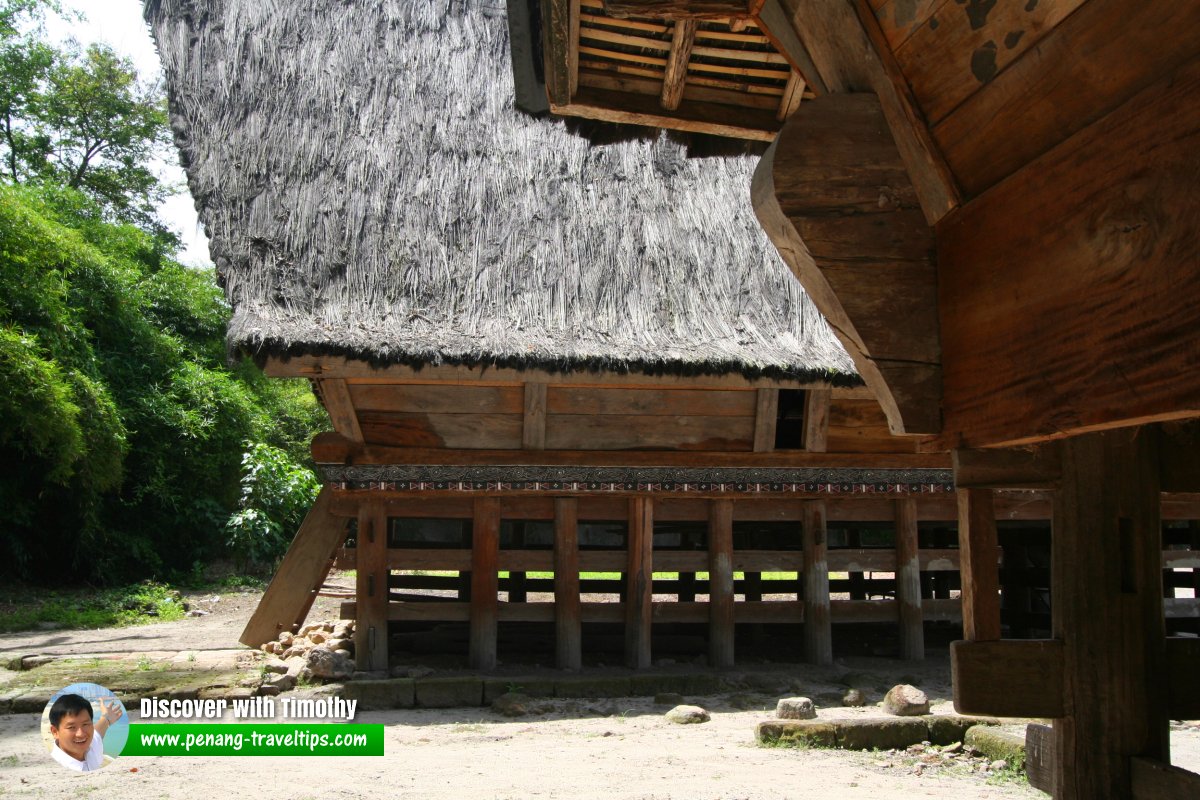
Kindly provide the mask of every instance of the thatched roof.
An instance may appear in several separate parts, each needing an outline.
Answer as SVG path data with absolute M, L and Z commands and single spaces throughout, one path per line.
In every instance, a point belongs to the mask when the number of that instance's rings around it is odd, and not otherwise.
M 233 312 L 230 346 L 262 355 L 337 354 L 379 362 L 488 364 L 561 370 L 596 369 L 686 374 L 739 373 L 857 384 L 851 361 L 755 222 L 748 198 L 752 158 L 687 159 L 684 147 L 662 136 L 599 147 L 567 132 L 561 122 L 515 112 L 503 2 L 466 0 L 148 0 L 146 8 L 165 67 L 177 144 Z

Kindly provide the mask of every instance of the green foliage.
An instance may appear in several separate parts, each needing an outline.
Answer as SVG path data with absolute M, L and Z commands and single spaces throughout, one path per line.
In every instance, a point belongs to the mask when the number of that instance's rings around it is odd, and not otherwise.
M 43 40 L 40 24 L 44 11 L 54 5 L 36 0 L 0 0 L 0 123 L 3 135 L 0 145 L 6 176 L 13 183 L 45 182 L 80 190 L 92 198 L 109 220 L 134 222 L 166 239 L 172 238 L 155 218 L 155 208 L 169 192 L 149 167 L 154 158 L 165 154 L 170 140 L 165 98 L 160 85 L 142 83 L 130 59 L 121 58 L 107 45 L 54 47 Z
M 182 618 L 185 613 L 183 601 L 179 593 L 167 585 L 151 581 L 144 581 L 136 584 L 99 591 L 61 590 L 47 591 L 26 587 L 0 594 L 0 633 L 28 630 L 49 623 L 65 628 L 94 628 L 133 625 L 156 621 L 169 621 Z
M 293 462 L 284 450 L 262 443 L 248 443 L 248 449 L 242 461 L 242 487 L 241 508 L 227 523 L 228 543 L 239 563 L 244 566 L 250 564 L 269 565 L 281 558 L 291 540 L 291 535 L 299 526 L 316 497 L 320 487 L 315 474 L 309 469 Z
M 79 575 L 100 581 L 168 573 L 229 552 L 225 525 L 235 511 L 247 531 L 257 512 L 261 545 L 238 553 L 254 561 L 268 561 L 299 524 L 295 504 L 312 500 L 295 487 L 313 433 L 328 424 L 306 384 L 269 381 L 250 363 L 226 366 L 223 333 L 229 311 L 210 272 L 188 270 L 172 260 L 160 239 L 136 227 L 104 222 L 96 203 L 70 188 L 0 186 L 0 503 L 8 510 L 7 525 L 0 529 L 0 572 L 43 581 Z M 244 458 L 263 460 L 250 497 L 239 486 Z

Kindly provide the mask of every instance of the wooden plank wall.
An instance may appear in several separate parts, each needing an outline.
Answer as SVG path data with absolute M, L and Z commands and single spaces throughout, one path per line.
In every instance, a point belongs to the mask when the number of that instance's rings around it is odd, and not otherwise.
M 773 449 L 774 420 L 761 420 L 762 413 L 774 414 L 776 390 L 675 389 L 515 384 L 489 386 L 440 384 L 367 383 L 353 378 L 346 383 L 343 416 L 356 418 L 365 444 L 409 448 L 481 450 L 535 449 L 560 450 L 664 450 L 710 452 L 765 452 Z M 915 453 L 914 440 L 890 436 L 883 412 L 875 400 L 835 396 L 828 409 L 828 430 L 825 451 L 833 453 Z

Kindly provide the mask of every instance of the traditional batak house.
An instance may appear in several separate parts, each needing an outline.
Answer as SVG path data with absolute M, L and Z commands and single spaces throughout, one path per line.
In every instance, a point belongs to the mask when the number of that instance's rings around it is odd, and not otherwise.
M 573 669 L 615 630 L 629 666 L 646 667 L 668 632 L 703 642 L 712 666 L 732 665 L 739 624 L 761 625 L 818 663 L 832 659 L 831 622 L 891 622 L 903 657 L 922 655 L 923 620 L 962 620 L 968 641 L 954 649 L 960 706 L 969 711 L 1056 717 L 1054 777 L 1061 797 L 1130 796 L 1082 791 L 1076 758 L 1119 785 L 1161 778 L 1168 695 L 1174 715 L 1197 702 L 1173 676 L 1191 651 L 1165 648 L 1160 518 L 1197 516 L 1187 497 L 1160 504 L 1158 490 L 1200 489 L 1192 471 L 1147 466 L 1187 460 L 1182 448 L 1092 434 L 1056 448 L 980 450 L 1185 412 L 1185 366 L 1199 348 L 1111 350 L 1136 328 L 1083 325 L 1050 341 L 1076 315 L 1069 304 L 1006 317 L 1022 298 L 1008 291 L 1084 244 L 1121 259 L 1166 253 L 1149 239 L 1102 241 L 1126 216 L 1093 216 L 1091 241 L 1050 236 L 1082 223 L 1070 215 L 1092 184 L 1032 177 L 993 202 L 987 188 L 1127 101 L 1167 103 L 1180 89 L 1156 83 L 1186 62 L 1194 11 L 1154 11 L 1172 43 L 1153 62 L 1124 83 L 1043 82 L 1020 64 L 1045 37 L 1104 14 L 1110 3 L 1032 3 L 1000 33 L 984 4 L 936 4 L 882 3 L 879 19 L 899 20 L 901 4 L 921 23 L 894 29 L 849 2 L 511 2 L 382 2 L 378 3 L 152 0 L 146 4 L 166 70 L 177 142 L 233 313 L 230 346 L 263 362 L 271 375 L 310 378 L 337 429 L 312 445 L 325 487 L 242 638 L 254 646 L 299 623 L 349 531 L 354 543 L 359 668 L 386 668 L 392 636 L 420 625 L 460 626 L 471 665 L 485 670 L 529 644 L 528 630 L 543 630 L 560 666 Z M 996 518 L 1055 518 L 1053 640 L 1000 641 Z M 1063 360 L 1096 337 L 1106 347 L 1078 362 L 1145 377 L 1151 395 L 1136 409 L 1128 394 L 1071 394 L 1097 377 Z M 981 90 L 945 89 L 925 46 L 980 49 Z M 748 203 L 754 158 L 693 158 L 707 134 L 775 142 L 753 178 L 760 228 Z M 1039 128 L 1025 104 L 1010 111 L 989 93 L 1014 68 L 1033 84 L 1040 117 L 1061 120 Z M 693 141 L 607 130 L 521 114 L 525 110 L 685 130 Z M 1094 302 L 1066 270 L 1041 290 L 1098 312 L 1129 310 L 1118 296 Z M 954 155 L 930 137 L 931 96 L 963 132 Z M 1165 341 L 1185 341 L 1186 292 L 1166 295 Z M 1091 174 L 1101 192 L 1148 156 L 1137 148 Z M 1177 163 L 1196 130 L 1180 124 L 1163 134 L 1163 163 Z M 1195 256 L 1195 235 L 1174 231 L 1164 210 L 1151 227 Z M 960 552 L 941 536 L 957 522 L 964 569 L 962 610 L 955 589 Z M 1074 176 L 1070 152 L 1052 157 L 1046 175 Z M 1077 680 L 1088 658 L 1105 665 L 1096 686 Z M 1083 719 L 1126 738 L 1101 742 L 1078 726 Z M 1061 379 L 1034 381 L 1032 365 L 1054 363 Z M 1060 227 L 1016 225 L 1020 219 L 1065 216 Z M 1107 710 L 1096 698 L 1107 690 L 1131 699 Z M 997 134 L 1024 119 L 1034 139 Z M 976 313 L 1001 326 L 985 336 Z
M 964 640 L 952 648 L 957 707 L 962 711 L 1053 718 L 1052 732 L 1036 730 L 1032 777 L 1060 798 L 1200 797 L 1200 778 L 1169 767 L 1167 719 L 1200 717 L 1200 649 L 1195 638 L 1165 637 L 1162 523 L 1182 494 L 1200 492 L 1200 427 L 1200 353 L 1200 226 L 1200 102 L 1200 3 L 1169 0 L 1049 0 L 998 3 L 961 0 L 538 0 L 521 6 L 528 24 L 513 55 L 530 54 L 553 113 L 751 137 L 764 123 L 748 111 L 783 85 L 782 122 L 754 177 L 754 205 L 761 223 L 851 355 L 897 435 L 926 436 L 924 451 L 953 453 L 962 561 Z M 1053 510 L 1049 586 L 1053 601 L 1050 637 L 1041 641 L 1003 640 L 996 559 L 995 490 L 1034 487 L 1048 492 Z M 791 77 L 772 76 L 774 56 L 749 64 L 768 41 Z

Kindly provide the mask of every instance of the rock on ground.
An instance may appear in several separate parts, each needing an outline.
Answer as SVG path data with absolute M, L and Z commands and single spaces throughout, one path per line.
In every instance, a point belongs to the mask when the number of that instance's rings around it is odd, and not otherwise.
M 841 701 L 843 706 L 850 707 L 861 707 L 866 705 L 867 699 L 865 694 L 861 689 L 851 688 L 842 695 Z
M 899 684 L 889 690 L 883 701 L 883 707 L 886 712 L 895 716 L 914 716 L 929 714 L 929 702 L 925 693 L 919 689 L 909 684 Z
M 345 679 L 351 677 L 356 669 L 354 663 L 344 655 L 337 653 L 322 646 L 316 646 L 306 655 L 305 664 L 314 677 L 325 679 Z
M 678 705 L 666 713 L 665 717 L 670 721 L 679 724 L 696 724 L 708 722 L 711 719 L 709 713 L 704 709 L 698 706 L 686 705 Z
M 781 719 L 800 719 L 804 720 L 816 718 L 816 710 L 811 699 L 804 697 L 790 697 L 777 700 L 776 716 Z
M 496 698 L 492 703 L 492 709 L 503 716 L 512 717 L 524 716 L 528 714 L 531 701 L 529 697 L 523 694 L 514 692 L 509 692 Z

